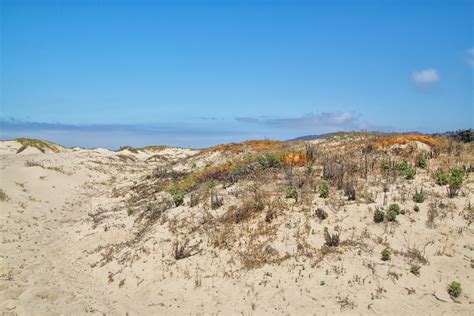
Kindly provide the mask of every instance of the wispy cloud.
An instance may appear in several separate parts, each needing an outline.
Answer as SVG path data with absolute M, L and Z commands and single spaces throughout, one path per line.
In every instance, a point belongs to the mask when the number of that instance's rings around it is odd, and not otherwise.
M 412 76 L 412 80 L 418 85 L 424 86 L 432 84 L 440 80 L 441 78 L 437 70 L 433 68 L 429 68 L 422 70 L 413 72 Z
M 313 130 L 328 131 L 350 129 L 364 129 L 369 127 L 369 125 L 360 121 L 360 116 L 355 114 L 352 112 L 324 112 L 317 114 L 311 113 L 297 117 L 280 118 L 262 117 L 237 117 L 236 120 L 243 123 L 259 124 L 277 128 L 294 129 L 304 130 L 311 129 Z
M 23 137 L 44 139 L 52 141 L 68 146 L 97 147 L 118 148 L 125 145 L 140 146 L 161 144 L 173 146 L 192 147 L 206 147 L 220 142 L 238 140 L 247 135 L 245 131 L 226 129 L 219 126 L 205 126 L 197 125 L 193 126 L 180 122 L 165 124 L 78 124 L 50 123 L 18 120 L 14 118 L 0 118 L 0 139 L 11 139 Z
M 466 59 L 468 64 L 472 67 L 474 67 L 474 47 L 467 50 L 467 59 Z

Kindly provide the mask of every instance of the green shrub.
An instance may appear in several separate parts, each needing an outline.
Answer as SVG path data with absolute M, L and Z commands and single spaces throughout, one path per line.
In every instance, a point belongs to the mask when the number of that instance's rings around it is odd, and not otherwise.
M 393 210 L 389 210 L 386 215 L 387 216 L 387 220 L 392 222 L 395 221 L 398 214 L 397 212 Z
M 415 178 L 416 172 L 413 168 L 410 167 L 405 171 L 406 179 L 411 180 Z
M 423 155 L 422 155 L 418 157 L 417 162 L 417 166 L 422 169 L 426 169 L 428 164 L 428 162 L 427 158 Z
M 286 191 L 286 198 L 292 198 L 297 199 L 298 197 L 298 193 L 296 188 L 292 186 L 290 187 L 288 187 Z
M 207 184 L 208 188 L 212 190 L 215 186 L 216 185 L 214 180 L 209 180 Z
M 381 167 L 382 171 L 386 172 L 390 170 L 390 160 L 388 159 L 384 159 L 382 162 Z
M 413 264 L 412 266 L 411 264 L 410 271 L 411 273 L 417 276 L 419 276 L 421 267 L 419 265 Z
M 425 197 L 423 193 L 422 188 L 420 191 L 416 190 L 416 192 L 413 197 L 413 201 L 416 203 L 423 203 L 425 199 Z
M 400 213 L 400 206 L 397 204 L 391 204 L 389 207 L 389 211 L 392 211 L 396 213 L 396 215 L 399 215 Z
M 133 209 L 132 208 L 128 208 L 127 211 L 128 216 L 131 216 L 133 213 Z
M 177 207 L 183 204 L 184 202 L 184 194 L 183 194 L 179 192 L 176 192 L 172 194 L 172 197 L 176 207 Z
M 374 213 L 374 222 L 377 223 L 383 222 L 384 218 L 384 216 L 385 216 L 383 211 L 382 211 L 377 208 Z
M 329 187 L 326 181 L 322 181 L 322 182 L 319 189 L 320 193 L 320 197 L 325 198 L 327 198 L 329 195 Z
M 460 189 L 463 183 L 464 171 L 461 167 L 455 167 L 451 169 L 451 174 L 449 179 L 449 183 L 448 192 L 450 197 L 452 197 L 457 196 Z
M 280 154 L 276 153 L 266 153 L 257 157 L 257 161 L 260 166 L 265 169 L 270 168 L 280 168 L 283 164 L 282 156 Z
M 449 295 L 453 297 L 457 297 L 461 294 L 462 290 L 461 285 L 459 282 L 454 281 L 449 284 L 447 290 Z
M 383 261 L 387 261 L 391 259 L 391 250 L 389 248 L 385 248 L 381 253 L 381 260 Z
M 407 161 L 405 160 L 403 160 L 403 161 L 399 163 L 397 167 L 400 173 L 401 174 L 405 174 L 406 172 L 410 167 Z
M 439 169 L 436 174 L 437 178 L 436 183 L 441 186 L 445 185 L 449 183 L 449 177 L 447 173 L 440 169 Z

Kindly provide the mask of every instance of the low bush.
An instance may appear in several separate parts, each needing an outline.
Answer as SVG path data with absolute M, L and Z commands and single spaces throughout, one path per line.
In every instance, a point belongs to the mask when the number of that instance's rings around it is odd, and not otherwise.
M 403 161 L 399 163 L 397 167 L 401 175 L 402 174 L 406 174 L 407 171 L 410 167 L 407 161 L 408 160 L 403 160 Z
M 278 168 L 282 166 L 283 162 L 282 155 L 277 153 L 266 153 L 257 157 L 257 161 L 261 167 L 265 169 L 270 168 Z
M 396 215 L 399 215 L 400 213 L 400 206 L 398 204 L 394 203 L 395 204 L 391 204 L 389 207 L 389 211 L 392 211 L 396 213 Z
M 415 178 L 416 172 L 413 168 L 409 167 L 406 171 L 405 173 L 406 177 L 406 179 L 411 180 Z
M 390 222 L 396 221 L 396 218 L 398 214 L 398 212 L 394 210 L 389 210 L 386 215 L 388 221 L 392 221 Z
M 464 171 L 461 167 L 455 167 L 451 169 L 451 174 L 449 178 L 448 194 L 451 198 L 458 195 L 458 193 L 463 183 Z
M 327 198 L 329 195 L 329 187 L 326 181 L 322 181 L 322 182 L 319 188 L 320 196 L 320 197 L 325 198 Z
M 436 174 L 437 179 L 436 182 L 437 184 L 441 186 L 445 185 L 449 183 L 449 177 L 447 173 L 440 169 L 439 169 Z
M 421 188 L 419 192 L 416 188 L 416 191 L 413 197 L 413 201 L 416 203 L 423 203 L 425 199 L 425 194 L 424 196 L 423 192 Z
M 374 213 L 374 221 L 375 223 L 379 223 L 383 222 L 385 216 L 383 211 L 382 211 L 377 208 Z
M 422 169 L 426 169 L 428 165 L 428 161 L 425 155 L 422 155 L 417 158 L 417 167 L 421 168 Z

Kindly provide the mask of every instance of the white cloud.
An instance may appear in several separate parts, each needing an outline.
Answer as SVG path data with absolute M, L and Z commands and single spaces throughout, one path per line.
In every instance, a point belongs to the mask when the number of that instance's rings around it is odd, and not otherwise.
M 468 64 L 472 66 L 473 68 L 474 66 L 474 47 L 468 50 L 467 51 L 467 60 Z
M 437 70 L 432 68 L 428 68 L 430 69 L 426 69 L 418 71 L 413 72 L 412 76 L 412 80 L 417 84 L 423 85 L 430 84 L 436 82 L 440 80 L 440 76 Z

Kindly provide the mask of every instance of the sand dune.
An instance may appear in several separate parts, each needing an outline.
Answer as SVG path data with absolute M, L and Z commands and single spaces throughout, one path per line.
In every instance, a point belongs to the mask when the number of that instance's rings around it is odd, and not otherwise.
M 470 314 L 474 314 L 474 242 L 472 196 L 474 187 L 472 171 L 467 169 L 461 190 L 456 197 L 448 198 L 446 185 L 437 185 L 434 176 L 439 168 L 447 170 L 454 166 L 474 166 L 472 145 L 460 144 L 459 153 L 449 153 L 445 143 L 430 144 L 414 139 L 395 143 L 385 142 L 381 148 L 374 146 L 368 157 L 368 175 L 363 176 L 363 149 L 382 136 L 351 135 L 309 142 L 221 147 L 202 151 L 167 147 L 157 148 L 111 150 L 53 147 L 57 150 L 27 146 L 17 141 L 0 141 L 0 188 L 3 194 L 0 203 L 0 311 L 6 315 L 73 314 L 256 314 Z M 325 162 L 338 153 L 359 163 L 352 179 L 357 194 L 353 201 L 329 179 L 329 197 L 322 197 L 320 191 Z M 417 168 L 413 181 L 399 175 L 384 176 L 379 170 L 385 156 L 398 162 L 405 158 L 413 169 L 420 154 L 430 155 L 436 147 L 441 151 L 430 159 L 427 169 Z M 397 203 L 402 210 L 394 221 L 373 222 L 374 212 L 378 207 L 388 214 L 389 205 Z M 275 151 L 283 153 L 282 165 L 268 167 L 258 156 Z M 462 293 L 456 297 L 448 295 L 447 287 L 453 280 L 461 283 Z M 326 227 L 330 234 L 339 235 L 339 245 L 328 246 L 324 231 Z M 416 203 L 412 196 L 423 188 L 424 201 Z M 381 261 L 381 251 L 390 248 L 391 260 Z M 316 156 L 314 160 L 309 158 L 308 143 Z M 177 194 L 183 191 L 183 205 L 177 201 Z M 286 188 L 295 186 L 297 198 Z M 326 213 L 327 219 L 315 210 L 319 208 Z M 186 181 L 194 181 L 190 188 Z

